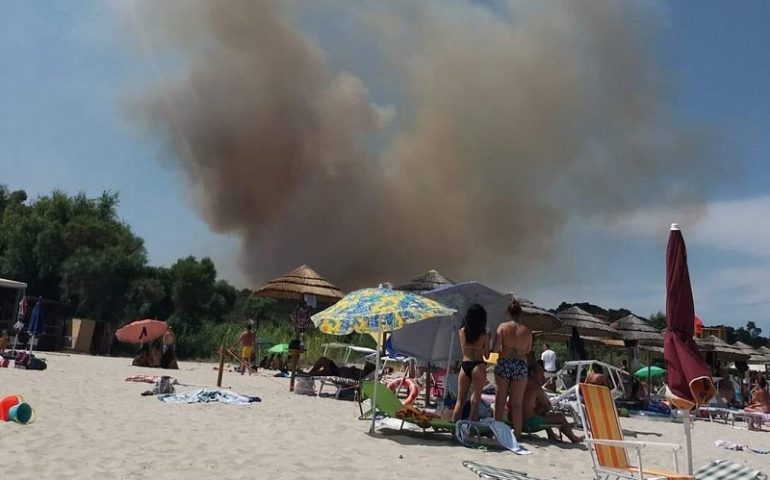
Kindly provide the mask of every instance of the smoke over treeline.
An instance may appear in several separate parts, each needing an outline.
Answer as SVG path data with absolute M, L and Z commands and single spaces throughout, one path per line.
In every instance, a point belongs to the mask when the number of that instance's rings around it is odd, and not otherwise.
M 608 219 L 653 204 L 695 202 L 708 177 L 710 157 L 699 129 L 676 120 L 669 110 L 668 75 L 653 54 L 661 18 L 649 5 L 610 1 L 491 2 L 485 6 L 465 1 L 292 3 L 248 0 L 137 3 L 132 14 L 134 28 L 155 59 L 172 57 L 182 66 L 166 69 L 163 79 L 134 104 L 143 123 L 167 142 L 176 165 L 185 173 L 206 223 L 215 231 L 238 234 L 242 245 L 242 268 L 256 284 L 305 262 L 344 287 L 402 280 L 432 267 L 456 278 L 496 279 L 552 259 L 565 222 L 575 217 L 599 215 Z M 354 25 L 361 42 L 330 44 L 317 41 L 307 20 L 318 14 Z M 339 64 L 334 50 L 349 52 L 341 59 L 366 58 L 365 65 Z M 376 85 L 389 94 L 377 96 L 367 85 Z M 319 22 L 314 29 L 334 28 Z

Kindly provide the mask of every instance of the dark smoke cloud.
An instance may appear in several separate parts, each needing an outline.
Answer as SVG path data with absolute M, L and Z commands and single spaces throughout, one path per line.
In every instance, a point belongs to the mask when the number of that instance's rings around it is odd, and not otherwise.
M 139 3 L 133 12 L 134 26 L 155 57 L 173 52 L 183 59 L 184 71 L 148 91 L 138 103 L 139 116 L 152 132 L 161 132 L 195 192 L 202 215 L 214 231 L 238 234 L 242 242 L 242 268 L 255 284 L 305 262 L 345 288 L 404 279 L 432 267 L 457 278 L 476 278 L 492 282 L 550 259 L 565 224 L 570 218 L 599 215 L 609 220 L 652 204 L 698 203 L 698 193 L 714 178 L 690 171 L 710 172 L 711 158 L 702 131 L 675 121 L 667 106 L 665 71 L 652 56 L 659 16 L 647 6 L 613 1 L 500 3 L 493 8 L 459 1 L 323 3 L 324 8 L 346 10 L 367 36 L 366 42 L 393 77 L 386 80 L 398 93 L 398 109 L 376 105 L 360 75 L 330 67 L 327 53 L 294 23 L 309 5 L 247 0 L 209 1 L 177 4 Z

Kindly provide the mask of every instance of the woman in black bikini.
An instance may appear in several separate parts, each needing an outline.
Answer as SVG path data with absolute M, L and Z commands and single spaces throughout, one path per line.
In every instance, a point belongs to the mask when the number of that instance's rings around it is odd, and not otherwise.
M 475 421 L 479 420 L 479 405 L 481 398 L 481 392 L 486 380 L 486 371 L 484 358 L 488 356 L 489 346 L 489 336 L 486 330 L 487 318 L 485 309 L 481 305 L 475 304 L 470 306 L 463 321 L 462 327 L 458 330 L 463 359 L 458 377 L 458 399 L 455 405 L 452 418 L 454 422 L 460 419 L 467 395 L 471 389 L 471 399 L 470 420 Z

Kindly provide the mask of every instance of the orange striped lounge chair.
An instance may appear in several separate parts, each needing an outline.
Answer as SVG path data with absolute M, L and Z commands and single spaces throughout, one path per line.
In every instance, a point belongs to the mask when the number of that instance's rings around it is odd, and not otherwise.
M 588 384 L 580 384 L 577 401 L 579 407 L 589 452 L 592 461 L 596 479 L 629 479 L 638 480 L 649 479 L 690 480 L 694 478 L 678 472 L 678 453 L 684 449 L 679 445 L 667 443 L 628 441 L 624 440 L 618 414 L 610 391 L 607 387 Z M 676 473 L 646 468 L 642 462 L 642 450 L 653 447 L 670 450 L 673 454 Z M 629 460 L 630 452 L 635 452 L 637 463 L 633 466 Z

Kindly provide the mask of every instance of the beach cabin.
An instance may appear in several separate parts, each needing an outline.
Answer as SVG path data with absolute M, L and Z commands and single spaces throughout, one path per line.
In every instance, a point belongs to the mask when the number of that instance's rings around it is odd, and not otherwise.
M 13 324 L 17 322 L 19 305 L 26 292 L 27 284 L 23 282 L 8 279 L 0 278 L 0 330 L 6 330 L 10 336 L 13 336 Z

